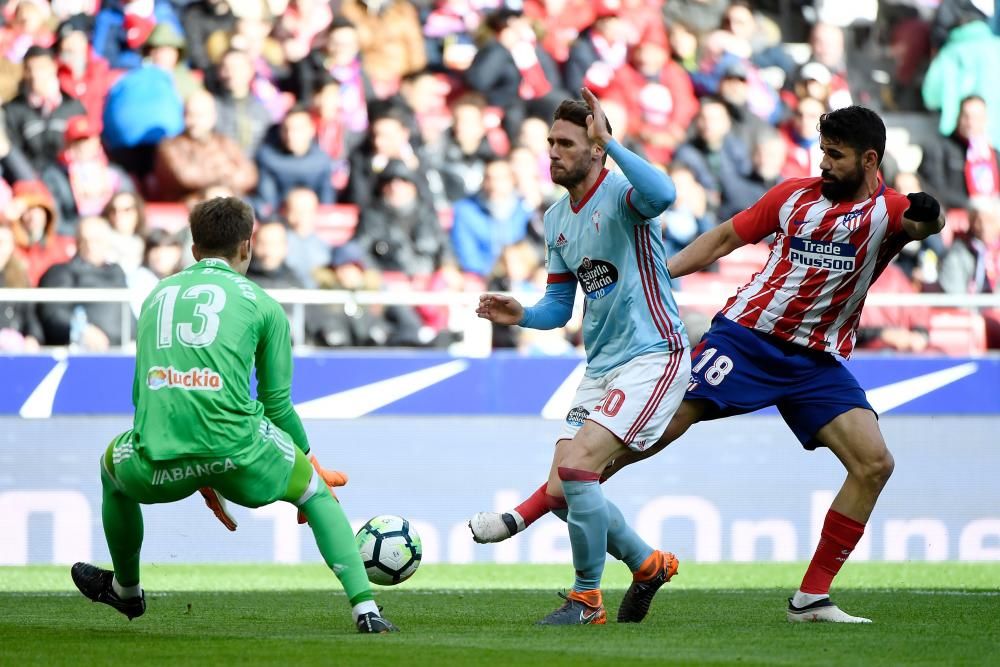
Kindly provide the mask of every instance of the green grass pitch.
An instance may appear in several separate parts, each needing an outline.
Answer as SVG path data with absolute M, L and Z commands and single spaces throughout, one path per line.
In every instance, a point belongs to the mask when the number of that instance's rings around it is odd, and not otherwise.
M 148 602 L 147 614 L 131 623 L 109 608 L 90 603 L 72 589 L 67 567 L 0 568 L 0 665 L 258 665 L 475 665 L 598 665 L 616 667 L 639 665 L 1000 665 L 1000 563 L 849 563 L 836 583 L 834 599 L 848 611 L 875 619 L 871 626 L 788 624 L 784 618 L 785 597 L 796 587 L 806 564 L 682 564 L 679 575 L 660 592 L 644 624 L 619 626 L 612 621 L 629 578 L 621 566 L 610 562 L 605 579 L 606 627 L 538 628 L 532 623 L 562 602 L 554 594 L 572 580 L 569 565 L 424 565 L 409 583 L 378 591 L 377 600 L 403 632 L 389 636 L 359 636 L 353 630 L 344 596 L 334 578 L 323 566 L 239 565 L 146 566 L 142 574 Z

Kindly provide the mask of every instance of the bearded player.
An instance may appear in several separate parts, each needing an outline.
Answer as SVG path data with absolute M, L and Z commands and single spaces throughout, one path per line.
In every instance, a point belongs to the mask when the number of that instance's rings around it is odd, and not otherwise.
M 583 88 L 583 102 L 567 99 L 557 109 L 548 136 L 552 181 L 564 186 L 568 193 L 545 212 L 548 282 L 544 298 L 529 309 L 508 296 L 483 294 L 476 314 L 497 323 L 544 329 L 563 326 L 570 318 L 578 283 L 585 295 L 584 336 L 588 366 L 574 398 L 574 407 L 557 442 L 548 481 L 541 491 L 546 507 L 567 521 L 576 578 L 564 604 L 539 622 L 548 625 L 605 624 L 606 616 L 600 586 L 607 551 L 627 564 L 637 580 L 665 582 L 677 571 L 677 561 L 671 554 L 653 549 L 637 535 L 599 485 L 600 474 L 611 460 L 646 449 L 659 439 L 684 393 L 689 377 L 690 359 L 687 340 L 665 273 L 663 244 L 654 221 L 674 199 L 674 184 L 660 171 L 612 139 L 611 128 L 594 94 Z M 649 607 L 627 595 L 617 614 L 630 620 Z M 604 165 L 608 155 L 616 161 L 622 173 L 610 172 Z
M 838 359 L 850 357 L 867 291 L 905 244 L 938 233 L 945 224 L 938 201 L 923 192 L 904 196 L 887 187 L 878 174 L 886 139 L 885 124 L 875 112 L 855 105 L 825 114 L 820 121 L 821 177 L 791 179 L 772 188 L 756 204 L 703 235 L 670 259 L 667 268 L 674 279 L 702 270 L 739 247 L 774 235 L 768 262 L 727 302 L 694 352 L 691 382 L 683 401 L 658 444 L 641 452 L 629 452 L 604 470 L 604 479 L 631 462 L 650 456 L 680 437 L 692 424 L 775 406 L 806 450 L 827 446 L 844 465 L 847 475 L 826 516 L 820 540 L 798 591 L 788 600 L 787 619 L 792 622 L 869 623 L 869 619 L 844 613 L 829 598 L 832 581 L 859 541 L 878 498 L 893 471 L 894 462 L 880 432 L 877 417 L 856 379 Z M 498 542 L 520 532 L 548 510 L 541 488 L 509 513 L 477 513 L 469 523 L 477 542 Z M 644 587 L 643 582 L 634 581 L 630 590 Z

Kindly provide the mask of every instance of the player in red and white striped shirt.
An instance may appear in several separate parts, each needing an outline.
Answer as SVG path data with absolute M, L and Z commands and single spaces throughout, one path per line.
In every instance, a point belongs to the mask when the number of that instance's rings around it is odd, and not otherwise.
M 910 200 L 876 180 L 873 193 L 861 201 L 832 201 L 823 194 L 835 185 L 820 178 L 791 179 L 771 189 L 753 206 L 732 218 L 732 230 L 742 242 L 755 243 L 772 233 L 776 235 L 768 262 L 752 279 L 731 298 L 721 312 L 724 317 L 739 324 L 805 347 L 847 357 L 853 349 L 857 324 L 868 289 L 889 262 L 911 238 L 902 221 Z
M 831 582 L 860 539 L 878 497 L 895 465 L 882 437 L 874 411 L 855 378 L 836 357 L 847 357 L 853 349 L 857 325 L 869 287 L 905 244 L 939 232 L 945 223 L 938 202 L 924 192 L 903 196 L 886 187 L 878 175 L 885 145 L 885 125 L 874 111 L 853 105 L 824 115 L 820 121 L 821 177 L 788 180 L 772 188 L 754 206 L 695 240 L 667 262 L 671 276 L 677 278 L 704 269 L 740 246 L 775 235 L 768 263 L 727 302 L 694 352 L 690 387 L 664 435 L 653 448 L 615 460 L 604 473 L 605 479 L 623 466 L 651 455 L 680 436 L 694 423 L 775 406 L 805 448 L 829 447 L 844 465 L 848 476 L 827 514 L 820 541 L 798 592 L 789 600 L 787 618 L 791 621 L 871 622 L 843 612 L 828 599 Z M 470 524 L 477 542 L 496 542 L 511 536 L 510 524 L 521 530 L 547 511 L 537 493 L 509 513 L 511 522 L 499 514 L 479 513 Z

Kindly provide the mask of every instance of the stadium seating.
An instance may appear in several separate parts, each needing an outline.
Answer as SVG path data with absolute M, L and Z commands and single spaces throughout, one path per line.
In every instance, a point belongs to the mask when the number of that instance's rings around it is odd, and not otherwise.
M 358 211 L 357 206 L 340 204 L 323 205 L 319 207 L 316 231 L 317 236 L 333 247 L 340 246 L 352 238 L 358 219 Z
M 158 202 L 147 202 L 145 208 L 147 229 L 163 229 L 173 233 L 177 232 L 186 227 L 188 212 L 186 207 L 180 203 Z
M 352 205 L 335 204 L 333 205 L 321 205 L 318 210 L 316 233 L 319 237 L 332 246 L 341 245 L 352 238 L 358 219 L 358 208 Z M 187 225 L 187 208 L 180 203 L 148 202 L 146 206 L 147 227 L 151 229 L 165 229 L 172 232 L 178 231 Z
M 502 90 L 506 85 L 482 83 L 478 88 L 470 87 L 473 78 L 467 76 L 463 67 L 469 63 L 462 60 L 462 56 L 434 63 L 435 58 L 443 59 L 439 52 L 448 41 L 454 40 L 470 58 L 477 48 L 473 43 L 475 30 L 468 29 L 476 20 L 464 26 L 462 20 L 451 24 L 452 17 L 446 20 L 442 18 L 448 13 L 443 8 L 449 2 L 409 3 L 401 2 L 401 4 L 413 4 L 419 7 L 437 7 L 428 16 L 424 10 L 420 10 L 420 16 L 428 21 L 428 25 L 423 27 L 435 32 L 440 28 L 430 25 L 437 20 L 442 20 L 451 27 L 441 28 L 446 38 L 428 38 L 427 44 L 429 63 L 425 68 L 423 60 L 412 66 L 416 69 L 423 68 L 422 72 L 415 71 L 407 73 L 396 67 L 397 63 L 376 62 L 381 60 L 375 53 L 377 49 L 361 49 L 357 55 L 357 64 L 363 67 L 369 77 L 378 80 L 377 93 L 373 98 L 367 90 L 357 99 L 342 99 L 338 103 L 341 108 L 336 117 L 321 111 L 325 103 L 321 103 L 313 110 L 317 112 L 317 129 L 320 148 L 327 153 L 336 163 L 347 162 L 336 168 L 332 183 L 337 191 L 334 198 L 321 198 L 326 201 L 343 201 L 352 196 L 357 197 L 347 185 L 349 171 L 349 167 L 355 160 L 358 151 L 371 153 L 371 157 L 375 157 L 374 148 L 374 133 L 363 130 L 372 119 L 367 117 L 366 108 L 370 114 L 378 111 L 392 109 L 400 112 L 408 118 L 407 125 L 410 133 L 417 133 L 407 140 L 399 139 L 402 144 L 409 142 L 409 148 L 415 163 L 419 163 L 419 171 L 441 169 L 441 165 L 437 163 L 441 155 L 447 154 L 451 160 L 452 153 L 437 153 L 447 143 L 435 144 L 441 133 L 447 129 L 451 134 L 450 142 L 461 136 L 476 137 L 481 144 L 480 149 L 501 156 L 509 156 L 512 146 L 519 145 L 528 150 L 536 157 L 540 158 L 544 155 L 545 147 L 544 139 L 527 132 L 524 137 L 508 136 L 507 132 L 514 130 L 513 123 L 521 114 L 549 116 L 551 111 L 546 108 L 556 98 L 548 99 L 538 82 L 525 79 L 517 91 L 517 99 L 506 100 L 509 91 Z M 714 29 L 706 33 L 702 27 L 692 33 L 693 42 L 690 58 L 694 59 L 698 72 L 691 71 L 688 83 L 694 87 L 696 95 L 700 98 L 707 94 L 717 94 L 722 93 L 721 79 L 726 79 L 725 71 L 730 67 L 721 67 L 722 62 L 719 58 L 723 55 L 734 63 L 739 62 L 743 64 L 739 69 L 745 70 L 742 78 L 752 85 L 747 89 L 751 96 L 757 93 L 766 92 L 778 94 L 788 107 L 777 114 L 768 104 L 755 105 L 753 97 L 747 102 L 746 109 L 735 115 L 740 116 L 747 112 L 758 115 L 773 127 L 767 130 L 766 135 L 775 130 L 783 132 L 793 128 L 794 112 L 798 97 L 805 95 L 817 96 L 829 106 L 836 106 L 834 98 L 828 98 L 836 86 L 830 81 L 812 80 L 820 86 L 808 86 L 809 78 L 804 78 L 796 70 L 809 62 L 822 60 L 822 50 L 818 45 L 814 51 L 813 41 L 815 36 L 811 35 L 808 24 L 825 10 L 817 9 L 826 5 L 827 9 L 839 3 L 826 3 L 822 2 L 802 3 L 778 2 L 779 8 L 771 1 L 771 8 L 756 7 L 763 3 L 751 3 L 759 11 L 757 29 L 767 34 L 768 40 L 759 40 L 741 32 L 724 21 L 720 31 L 715 31 L 715 18 L 703 27 Z M 881 101 L 884 108 L 880 113 L 886 125 L 886 152 L 895 164 L 897 173 L 903 176 L 897 183 L 887 183 L 906 191 L 910 188 L 924 187 L 916 176 L 923 157 L 922 145 L 930 145 L 929 140 L 939 136 L 939 117 L 922 109 L 916 89 L 919 78 L 926 65 L 926 61 L 934 57 L 932 52 L 911 54 L 919 57 L 912 65 L 919 68 L 903 81 L 904 60 L 906 55 L 899 50 L 901 46 L 895 38 L 893 30 L 897 29 L 910 31 L 914 29 L 909 16 L 896 15 L 896 12 L 886 12 L 880 16 L 877 25 L 868 25 L 871 18 L 866 11 L 880 5 L 880 0 L 856 0 L 838 4 L 844 6 L 865 5 L 865 13 L 852 9 L 844 16 L 865 17 L 861 24 L 855 24 L 846 30 L 844 35 L 848 49 L 857 48 L 863 51 L 852 68 L 845 68 L 834 77 L 852 77 L 851 86 L 854 102 L 866 104 Z M 878 306 L 869 308 L 869 321 L 867 325 L 873 329 L 880 327 L 907 328 L 920 331 L 931 330 L 932 348 L 936 350 L 954 351 L 962 354 L 983 349 L 984 338 L 993 343 L 993 319 L 989 312 L 975 313 L 966 313 L 960 310 L 946 310 L 934 311 L 933 327 L 929 319 L 932 311 L 924 306 L 912 307 Z M 681 303 L 694 312 L 701 313 L 711 316 L 742 286 L 746 284 L 766 265 L 769 255 L 769 249 L 765 243 L 743 246 L 720 260 L 705 273 L 689 276 L 677 281 L 675 286 L 683 296 Z M 296 46 L 296 57 L 288 56 L 292 61 L 303 58 L 300 64 L 308 64 L 314 56 L 322 54 L 320 48 L 328 37 L 328 25 L 332 15 L 329 8 L 325 8 L 314 16 L 317 25 L 312 25 L 311 20 L 298 20 L 286 25 L 284 19 L 274 15 L 273 25 L 269 27 L 261 23 L 273 44 L 283 44 L 286 38 L 291 39 Z M 253 124 L 261 123 L 260 131 L 265 130 L 264 125 L 279 117 L 296 101 L 287 89 L 289 84 L 297 90 L 296 94 L 308 93 L 310 99 L 302 98 L 301 103 L 312 104 L 322 96 L 314 96 L 309 88 L 310 84 L 297 74 L 293 77 L 294 81 L 279 81 L 280 76 L 278 70 L 267 72 L 262 70 L 256 74 L 254 95 L 269 114 L 265 117 L 253 118 Z M 629 121 L 626 126 L 635 124 L 630 121 L 644 119 L 642 123 L 652 123 L 653 130 L 646 128 L 641 131 L 635 127 L 619 130 L 622 139 L 634 140 L 641 152 L 648 153 L 650 147 L 643 145 L 649 142 L 649 137 L 661 133 L 664 129 L 646 117 L 651 111 L 666 113 L 665 109 L 646 109 L 639 91 L 609 83 L 606 91 L 593 80 L 589 84 L 600 97 L 610 97 L 626 105 L 626 117 Z M 332 204 L 319 206 L 315 227 L 317 236 L 332 247 L 337 247 L 347 242 L 354 236 L 361 212 L 356 205 Z M 922 291 L 937 291 L 939 287 L 934 284 L 935 278 L 933 270 L 928 270 L 931 265 L 932 253 L 925 247 L 918 256 L 920 272 L 913 274 L 913 256 L 909 256 L 905 262 L 899 265 L 908 275 L 898 276 L 891 285 L 883 279 L 884 285 L 873 287 L 871 291 L 887 294 L 913 294 Z M 455 174 L 462 173 L 469 178 L 462 188 L 447 187 L 443 188 L 435 187 L 434 193 L 423 192 L 424 196 L 431 194 L 428 204 L 433 206 L 442 227 L 446 233 L 450 231 L 453 223 L 453 211 L 451 207 L 457 197 L 466 195 L 465 188 L 472 188 L 480 177 L 479 172 L 482 168 L 483 156 L 473 156 L 468 165 L 456 165 Z M 150 201 L 145 204 L 145 230 L 140 229 L 136 234 L 137 241 L 143 241 L 144 232 L 153 229 L 160 229 L 183 234 L 187 228 L 188 204 Z M 380 274 L 382 288 L 388 291 L 440 291 L 462 288 L 453 281 L 423 281 L 406 272 L 392 271 L 381 271 L 379 266 L 366 267 L 371 270 L 372 276 L 376 273 Z M 950 210 L 947 214 L 948 223 L 941 236 L 946 247 L 951 245 L 955 237 L 968 230 L 968 218 L 965 210 Z M 639 42 L 656 37 L 661 33 L 649 33 L 640 22 L 652 19 L 655 24 L 657 12 L 647 13 L 630 11 L 645 3 L 638 3 L 634 8 L 621 17 L 628 24 L 639 32 L 632 38 L 638 38 Z M 141 161 L 129 151 L 123 152 L 115 148 L 111 158 L 122 162 L 123 166 L 132 171 L 131 175 L 137 183 L 144 183 L 146 178 L 144 174 L 150 165 L 140 166 Z M 546 3 L 540 2 L 536 11 L 542 11 L 542 16 L 534 16 L 525 8 L 536 29 L 551 30 L 559 30 L 563 28 L 558 22 L 568 18 L 544 15 L 551 9 L 546 7 Z M 489 27 L 491 19 L 500 18 L 508 11 L 505 9 L 494 16 L 492 11 L 498 6 L 498 2 L 473 2 L 467 9 L 484 21 L 484 27 Z M 474 97 L 477 105 L 481 106 L 481 114 L 453 114 L 455 102 L 467 96 Z M 61 28 L 54 31 L 55 22 L 40 31 L 41 39 L 34 42 L 38 44 L 61 40 L 65 31 Z M 468 273 L 465 277 L 465 289 L 473 291 L 486 289 L 488 278 Z M 112 60 L 110 67 L 114 68 L 132 66 L 124 64 L 114 64 L 119 55 L 113 52 L 105 53 L 101 50 L 107 48 L 97 43 L 109 41 L 101 39 L 92 44 L 95 56 L 102 56 Z M 94 108 L 99 110 L 103 100 L 99 99 L 101 94 L 106 96 L 108 88 L 95 85 L 93 92 L 94 99 L 89 101 L 82 100 L 87 111 L 91 112 L 90 103 L 99 104 Z M 200 68 L 207 66 L 207 61 L 201 64 L 190 63 L 190 69 L 183 65 L 178 68 L 188 71 L 195 80 L 204 82 L 205 74 Z M 691 141 L 698 132 L 695 121 L 688 115 L 682 120 L 675 121 L 680 128 L 690 126 L 686 141 Z M 10 180 L 11 175 L 5 173 L 4 178 L 0 178 L 0 203 L 15 195 L 13 191 L 5 179 Z M 542 75 L 548 78 L 553 94 L 562 93 L 564 86 L 557 73 L 553 74 L 543 71 Z M 532 38 L 524 42 L 520 47 L 539 48 L 552 50 L 554 46 L 569 48 L 571 44 L 539 42 L 537 46 Z M 672 109 L 671 113 L 686 107 L 694 114 L 697 110 L 698 101 L 692 96 L 689 103 L 681 104 L 679 98 L 669 105 Z M 767 49 L 767 55 L 762 51 L 754 55 L 766 57 L 747 59 L 753 51 L 759 51 L 760 45 L 758 41 L 778 44 L 783 53 L 778 55 L 777 50 Z M 699 185 L 691 184 L 692 192 L 687 194 L 697 199 L 703 197 L 708 201 L 713 201 L 703 184 Z M 650 158 L 665 167 L 670 159 L 669 151 L 654 151 L 659 156 Z M 92 0 L 85 3 L 88 13 L 93 13 L 108 3 Z M 388 155 L 398 155 L 397 151 L 402 149 L 398 146 L 392 150 L 387 149 L 385 155 L 379 155 L 377 160 L 372 162 L 373 169 L 384 158 L 388 161 Z M 899 86 L 914 88 L 903 92 L 914 93 L 901 100 L 895 99 Z M 668 7 L 671 0 L 660 0 L 651 4 L 646 2 L 647 8 L 662 6 Z M 762 129 L 744 118 L 742 122 L 750 131 L 755 132 Z M 689 68 L 692 63 L 686 61 L 689 56 L 683 56 L 683 67 L 679 68 L 681 79 L 684 79 L 684 67 Z M 269 202 L 267 210 L 281 211 L 282 202 Z M 924 23 L 920 28 L 930 30 L 930 24 L 923 20 L 927 18 L 925 11 L 920 20 L 915 20 L 916 24 Z M 560 67 L 564 64 L 567 53 L 562 53 L 561 58 L 554 51 L 549 54 L 558 60 Z M 241 193 L 251 198 L 263 195 L 241 187 Z M 276 129 L 272 127 L 264 137 L 265 141 L 273 141 L 278 137 L 272 136 Z M 14 72 L 10 84 L 17 84 L 22 76 L 21 72 Z M 413 85 L 402 86 L 396 91 L 396 84 L 405 73 L 405 83 Z M 178 94 L 183 86 L 183 76 L 175 82 Z M 229 4 L 236 5 L 246 4 L 247 0 L 229 0 Z M 741 137 L 745 139 L 748 147 L 754 145 L 753 136 Z M 227 126 L 226 132 L 234 132 L 230 123 L 223 123 L 218 130 L 223 131 L 223 125 Z M 416 138 L 421 138 L 428 143 L 424 152 Z M 197 37 L 201 39 L 197 34 L 178 35 L 186 40 Z M 914 43 L 913 48 L 927 50 L 930 46 Z M 55 0 L 42 0 L 35 4 L 46 5 L 53 4 Z M 111 150 L 113 142 L 108 135 L 106 149 Z M 700 301 L 703 305 L 688 306 L 688 301 Z M 227 38 L 242 38 L 238 30 Z M 339 12 L 341 3 L 332 3 L 335 12 Z M 598 56 L 598 61 L 606 66 L 610 61 L 604 62 L 604 56 Z M 177 0 L 171 4 L 179 6 L 189 2 Z M 663 35 L 668 42 L 675 39 L 675 35 Z M 947 4 L 947 1 L 936 0 L 928 4 Z M 799 21 L 804 16 L 812 16 L 805 24 Z M 540 240 L 531 236 L 531 242 L 540 246 Z M 935 250 L 938 261 L 944 256 L 939 250 Z M 240 134 L 241 146 L 246 140 L 241 129 Z M 587 36 L 580 36 L 581 45 L 588 40 Z M 309 49 L 314 50 L 308 59 L 304 57 Z M 888 168 L 884 172 L 891 177 L 894 171 Z M 144 149 L 135 154 L 148 157 Z M 9 100 L 14 91 L 14 87 L 10 87 L 10 95 L 4 98 Z M 430 74 L 434 80 L 425 79 L 422 74 Z M 48 160 L 55 159 L 54 155 L 41 156 Z M 668 86 L 671 97 L 675 94 L 674 88 Z M 931 281 L 921 287 L 919 280 Z M 721 1 L 717 3 L 721 7 L 730 3 Z M 521 2 L 505 4 L 520 7 Z M 138 49 L 134 49 L 132 56 L 139 56 Z M 191 50 L 180 48 L 181 55 Z M 712 76 L 704 76 L 709 69 L 713 72 Z M 65 91 L 69 93 L 66 82 L 62 82 Z M 666 9 L 662 16 L 666 17 L 671 12 Z M 397 39 L 392 35 L 385 35 L 386 39 Z M 447 128 L 450 123 L 456 123 L 456 127 Z M 274 96 L 279 87 L 284 91 Z M 898 4 L 885 0 L 882 4 Z M 559 19 L 554 23 L 548 23 L 549 19 Z M 331 3 L 310 3 L 324 6 Z M 75 192 L 69 192 L 74 198 L 79 195 Z M 633 66 L 637 64 L 627 59 L 629 65 Z M 157 1 L 157 6 L 169 3 Z M 671 21 L 667 21 L 662 27 L 668 27 Z M 112 77 L 107 83 L 113 83 L 116 77 Z M 256 90 L 257 83 L 261 85 L 261 91 Z M 986 316 L 984 337 L 984 320 L 980 315 Z M 685 38 L 681 35 L 676 36 L 683 42 Z M 634 44 L 636 39 L 624 40 Z M 8 25 L 3 30 L 11 30 L 12 26 Z M 226 27 L 217 37 L 228 31 Z M 379 69 L 377 77 L 371 73 Z M 469 123 L 468 127 L 459 127 L 464 123 Z M 283 6 L 284 0 L 280 0 L 277 4 Z M 612 78 L 617 78 L 617 72 L 613 72 Z M 806 7 L 792 8 L 796 4 Z M 459 61 L 466 63 L 459 67 Z M 595 72 L 601 69 L 591 67 Z M 425 32 L 425 36 L 429 36 L 431 32 Z M 621 48 L 627 47 L 623 41 Z M 305 52 L 300 47 L 308 47 Z M 407 159 L 408 167 L 413 167 Z M 154 197 L 155 193 L 145 193 Z M 626 63 L 619 63 L 624 68 Z M 521 76 L 528 76 L 525 71 Z M 67 229 L 73 225 L 66 224 Z M 622 81 L 630 81 L 627 77 Z M 665 86 L 665 81 L 659 83 Z M 882 300 L 885 303 L 892 300 Z M 456 31 L 452 36 L 451 30 Z M 786 81 L 787 76 L 792 78 Z M 768 86 L 771 90 L 765 91 Z M 192 3 L 198 5 L 205 3 Z M 765 16 L 767 20 L 761 20 Z M 374 130 L 374 124 L 370 129 Z M 366 153 L 363 157 L 369 157 Z
M 950 247 L 955 236 L 965 233 L 969 227 L 968 215 L 966 209 L 952 209 L 946 212 L 946 227 L 940 232 L 942 240 L 946 247 Z
M 984 318 L 976 312 L 957 309 L 936 309 L 931 312 L 929 326 L 929 347 L 938 352 L 955 356 L 978 355 L 986 351 L 986 330 Z
M 761 270 L 766 263 L 770 254 L 770 247 L 764 243 L 743 245 L 725 257 L 721 258 L 718 263 L 719 276 L 742 285 L 746 283 L 753 274 Z
M 688 275 L 680 280 L 680 293 L 696 294 L 708 297 L 708 303 L 687 305 L 686 309 L 709 315 L 717 313 L 739 287 L 743 286 L 749 276 L 745 274 L 742 279 L 738 279 L 718 273 L 710 273 L 705 272 Z

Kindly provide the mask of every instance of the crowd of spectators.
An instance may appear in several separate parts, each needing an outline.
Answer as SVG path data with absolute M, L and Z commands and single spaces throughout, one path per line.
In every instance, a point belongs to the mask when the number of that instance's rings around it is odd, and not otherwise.
M 619 140 L 669 173 L 678 188 L 677 202 L 659 220 L 670 253 L 744 208 L 781 179 L 819 174 L 818 118 L 828 110 L 861 103 L 925 129 L 889 146 L 881 177 L 901 192 L 929 191 L 954 213 L 947 235 L 910 245 L 876 285 L 876 292 L 1000 293 L 1000 38 L 993 3 L 982 0 L 805 0 L 349 0 L 7 0 L 0 5 L 0 287 L 130 287 L 135 314 L 155 282 L 192 262 L 186 230 L 160 224 L 147 210 L 164 203 L 187 207 L 216 195 L 239 195 L 252 203 L 259 218 L 249 276 L 267 288 L 475 291 L 489 287 L 541 293 L 545 286 L 542 212 L 562 194 L 549 178 L 547 132 L 554 106 L 586 85 L 600 96 Z M 306 312 L 307 341 L 321 346 L 446 345 L 456 338 L 441 307 L 311 307 Z M 98 352 L 129 338 L 119 307 L 102 304 L 31 304 L 0 304 L 0 352 L 71 343 Z M 860 330 L 862 346 L 911 351 L 937 350 L 930 310 L 870 308 Z M 574 345 L 573 335 L 495 331 L 495 345 L 555 352 Z M 347 205 L 357 219 L 346 240 L 333 244 L 320 231 L 320 220 L 331 205 Z M 987 312 L 982 318 L 990 347 L 1000 347 L 1000 319 Z M 721 267 L 717 280 L 735 285 L 750 277 L 742 267 L 739 277 Z M 700 288 L 694 279 L 680 283 L 680 290 Z

